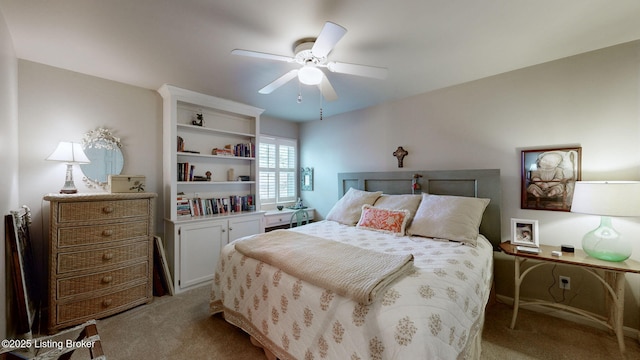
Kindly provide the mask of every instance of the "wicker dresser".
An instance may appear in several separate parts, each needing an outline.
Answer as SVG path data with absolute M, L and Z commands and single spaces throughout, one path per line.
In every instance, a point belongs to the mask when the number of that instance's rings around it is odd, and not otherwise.
M 63 328 L 117 313 L 152 300 L 153 242 L 153 216 L 156 193 L 122 193 L 118 194 L 75 194 L 71 195 L 49 194 L 43 199 L 50 202 L 50 241 L 48 245 L 48 328 L 51 333 Z

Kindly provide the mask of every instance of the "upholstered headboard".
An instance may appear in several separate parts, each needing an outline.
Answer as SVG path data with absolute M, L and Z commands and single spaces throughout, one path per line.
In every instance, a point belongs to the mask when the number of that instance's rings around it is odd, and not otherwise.
M 417 173 L 417 181 L 421 188 L 416 193 L 426 192 L 430 194 L 464 196 L 468 197 L 489 198 L 490 202 L 483 215 L 480 231 L 493 245 L 496 250 L 501 240 L 501 196 L 500 169 L 482 169 L 480 170 L 459 170 L 431 171 L 427 170 L 394 172 L 366 172 L 338 173 L 339 196 L 341 197 L 351 188 L 369 191 L 381 191 L 387 194 L 407 194 L 412 192 L 412 180 Z

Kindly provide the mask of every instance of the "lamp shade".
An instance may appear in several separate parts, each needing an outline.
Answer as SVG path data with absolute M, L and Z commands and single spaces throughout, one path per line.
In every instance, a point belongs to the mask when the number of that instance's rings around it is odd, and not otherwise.
M 623 261 L 630 257 L 632 252 L 632 246 L 630 241 L 613 227 L 611 217 L 632 216 L 640 216 L 640 182 L 626 181 L 609 181 L 587 182 L 580 181 L 575 183 L 571 212 L 597 215 L 601 215 L 600 226 L 584 235 L 582 241 L 582 248 L 589 255 L 597 259 L 616 262 Z
M 571 212 L 608 216 L 640 216 L 640 181 L 577 181 L 575 185 L 571 208 Z
M 69 163 L 90 163 L 90 161 L 82 149 L 82 145 L 78 143 L 68 142 L 60 142 L 57 147 L 52 154 L 47 157 L 46 160 L 57 161 Z

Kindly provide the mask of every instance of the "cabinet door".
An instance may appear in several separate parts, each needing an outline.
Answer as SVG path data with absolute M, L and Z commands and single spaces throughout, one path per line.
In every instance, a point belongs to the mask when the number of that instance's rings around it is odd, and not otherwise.
M 197 224 L 190 224 L 181 226 L 179 238 L 179 267 L 180 271 L 179 280 L 182 289 L 205 282 L 212 280 L 214 275 L 221 249 L 228 241 L 226 221 L 208 221 Z
M 246 217 L 241 217 L 233 219 L 229 219 L 229 242 L 235 241 L 237 239 L 247 236 L 264 232 L 264 227 L 263 216 L 248 216 Z

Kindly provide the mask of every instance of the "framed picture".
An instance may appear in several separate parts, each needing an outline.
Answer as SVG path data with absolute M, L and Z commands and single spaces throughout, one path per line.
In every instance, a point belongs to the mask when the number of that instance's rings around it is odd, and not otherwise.
M 537 210 L 570 211 L 572 201 L 575 182 L 581 180 L 581 146 L 572 148 L 523 150 L 521 154 L 521 208 Z
M 313 191 L 313 168 L 307 167 L 301 169 L 301 190 L 304 191 Z
M 512 218 L 511 221 L 512 244 L 516 245 L 520 245 L 532 247 L 539 247 L 538 226 L 538 221 L 534 220 L 518 219 Z
M 10 215 L 5 215 L 5 233 L 6 243 L 8 250 L 9 269 L 12 275 L 17 317 L 17 330 L 22 334 L 26 334 L 30 337 L 32 333 L 31 329 L 33 325 L 38 307 L 36 303 L 37 291 L 38 286 L 33 267 L 35 265 L 32 250 L 29 228 L 31 221 L 31 214 L 30 210 L 27 206 L 23 206 L 19 211 L 10 211 Z

